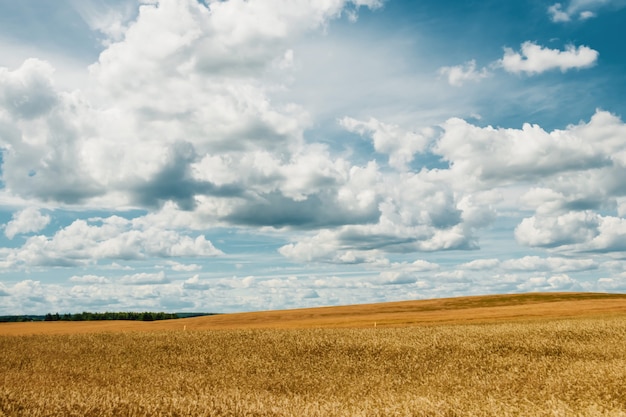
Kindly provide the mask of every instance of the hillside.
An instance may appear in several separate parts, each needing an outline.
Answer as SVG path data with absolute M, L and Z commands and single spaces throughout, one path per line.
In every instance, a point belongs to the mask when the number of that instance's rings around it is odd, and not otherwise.
M 0 335 L 90 333 L 94 332 L 178 330 L 239 329 L 265 328 L 272 329 L 394 327 L 445 324 L 465 324 L 609 315 L 626 315 L 626 294 L 586 293 L 529 293 L 523 294 L 476 296 L 329 307 L 228 314 L 153 322 L 135 322 L 113 321 L 77 322 L 0 323 Z

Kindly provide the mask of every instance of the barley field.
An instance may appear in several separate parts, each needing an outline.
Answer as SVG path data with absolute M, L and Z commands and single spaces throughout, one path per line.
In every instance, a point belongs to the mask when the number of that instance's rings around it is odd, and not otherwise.
M 626 315 L 615 314 L 598 317 L 532 320 L 514 322 L 355 329 L 346 328 L 202 330 L 172 330 L 66 334 L 0 335 L 0 416 L 365 416 L 626 416 Z

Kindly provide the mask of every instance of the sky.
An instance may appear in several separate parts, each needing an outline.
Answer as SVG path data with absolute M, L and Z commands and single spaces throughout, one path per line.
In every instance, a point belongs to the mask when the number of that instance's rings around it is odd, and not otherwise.
M 474 295 L 542 291 L 626 292 L 626 26 L 626 0 L 414 1 L 388 0 L 61 0 L 0 0 L 0 315 L 93 311 L 237 312 Z

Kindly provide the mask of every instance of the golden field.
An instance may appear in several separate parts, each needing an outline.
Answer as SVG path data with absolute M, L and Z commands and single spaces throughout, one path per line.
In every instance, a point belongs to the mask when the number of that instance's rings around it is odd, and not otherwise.
M 626 296 L 591 294 L 530 294 L 513 296 L 476 297 L 374 305 L 202 317 L 158 323 L 70 323 L 0 324 L 0 416 L 626 416 Z

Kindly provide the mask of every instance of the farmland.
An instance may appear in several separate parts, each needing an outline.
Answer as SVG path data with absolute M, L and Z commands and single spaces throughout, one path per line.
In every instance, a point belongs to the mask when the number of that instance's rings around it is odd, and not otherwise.
M 358 306 L 212 316 L 155 323 L 11 323 L 0 325 L 0 416 L 393 416 L 496 416 L 515 415 L 538 416 L 625 416 L 626 412 L 626 296 L 591 294 L 535 294 L 531 295 L 478 297 Z

